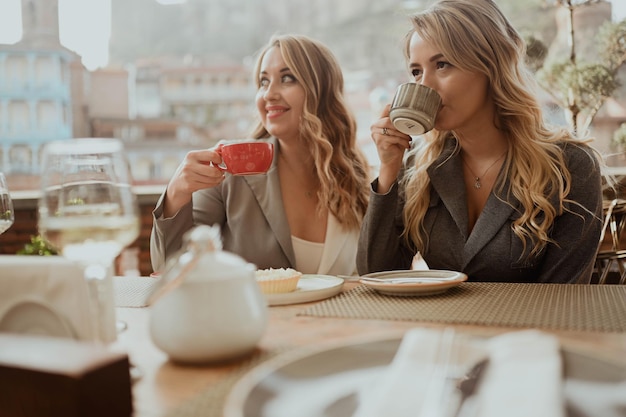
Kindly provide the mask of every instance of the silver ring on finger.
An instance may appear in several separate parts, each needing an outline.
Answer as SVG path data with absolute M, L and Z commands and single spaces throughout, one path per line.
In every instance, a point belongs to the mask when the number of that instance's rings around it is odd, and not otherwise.
M 382 130 L 382 135 L 383 135 L 387 136 L 388 134 L 388 129 L 385 127 L 383 127 Z

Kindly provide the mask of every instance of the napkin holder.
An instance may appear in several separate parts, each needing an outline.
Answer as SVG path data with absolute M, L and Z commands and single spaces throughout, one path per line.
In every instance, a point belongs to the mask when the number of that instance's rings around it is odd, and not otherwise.
M 84 279 L 82 267 L 60 256 L 42 256 L 0 255 L 0 329 L 0 333 L 20 333 L 72 338 L 77 340 L 94 341 L 96 333 L 90 320 L 90 308 L 87 284 Z M 105 314 L 100 317 L 101 334 L 104 336 L 102 341 L 108 343 L 116 340 L 115 318 L 112 277 L 108 275 L 104 286 Z
M 58 416 L 71 417 L 90 416 L 95 417 L 130 417 L 133 411 L 131 385 L 130 366 L 127 354 L 113 351 L 102 345 L 61 338 L 11 334 L 0 334 L 0 416 L 25 417 L 54 417 Z

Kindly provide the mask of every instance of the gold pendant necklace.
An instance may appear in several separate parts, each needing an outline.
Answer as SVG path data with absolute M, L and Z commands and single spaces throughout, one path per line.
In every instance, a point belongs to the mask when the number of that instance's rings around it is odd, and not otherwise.
M 466 166 L 474 178 L 474 188 L 478 190 L 482 187 L 481 178 L 485 178 L 484 177 L 491 168 L 501 159 L 506 155 L 507 151 L 505 151 L 502 155 L 495 160 L 483 173 L 481 176 L 477 176 L 473 171 L 462 155 L 462 158 L 463 162 Z

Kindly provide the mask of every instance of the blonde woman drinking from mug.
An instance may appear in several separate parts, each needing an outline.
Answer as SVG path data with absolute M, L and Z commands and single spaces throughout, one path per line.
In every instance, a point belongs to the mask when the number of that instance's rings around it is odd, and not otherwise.
M 602 205 L 600 163 L 593 149 L 563 128 L 551 128 L 545 122 L 532 77 L 524 66 L 525 42 L 492 0 L 441 0 L 426 10 L 411 17 L 412 28 L 407 36 L 405 50 L 409 71 L 414 81 L 434 89 L 443 99 L 433 129 L 413 145 L 411 137 L 395 129 L 387 108 L 370 129 L 380 160 L 379 177 L 373 182 L 369 207 L 361 232 L 357 264 L 360 273 L 409 268 L 415 252 L 420 251 L 430 268 L 463 271 L 474 281 L 549 282 L 568 283 L 589 282 L 602 228 Z

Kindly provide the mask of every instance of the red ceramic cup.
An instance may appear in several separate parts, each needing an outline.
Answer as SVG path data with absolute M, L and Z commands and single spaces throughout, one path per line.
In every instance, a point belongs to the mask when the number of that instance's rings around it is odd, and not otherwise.
M 223 163 L 218 166 L 221 169 L 234 175 L 252 175 L 265 174 L 270 167 L 273 159 L 273 144 L 265 141 L 242 141 L 244 142 L 223 143 L 219 144 L 216 151 L 222 157 Z

